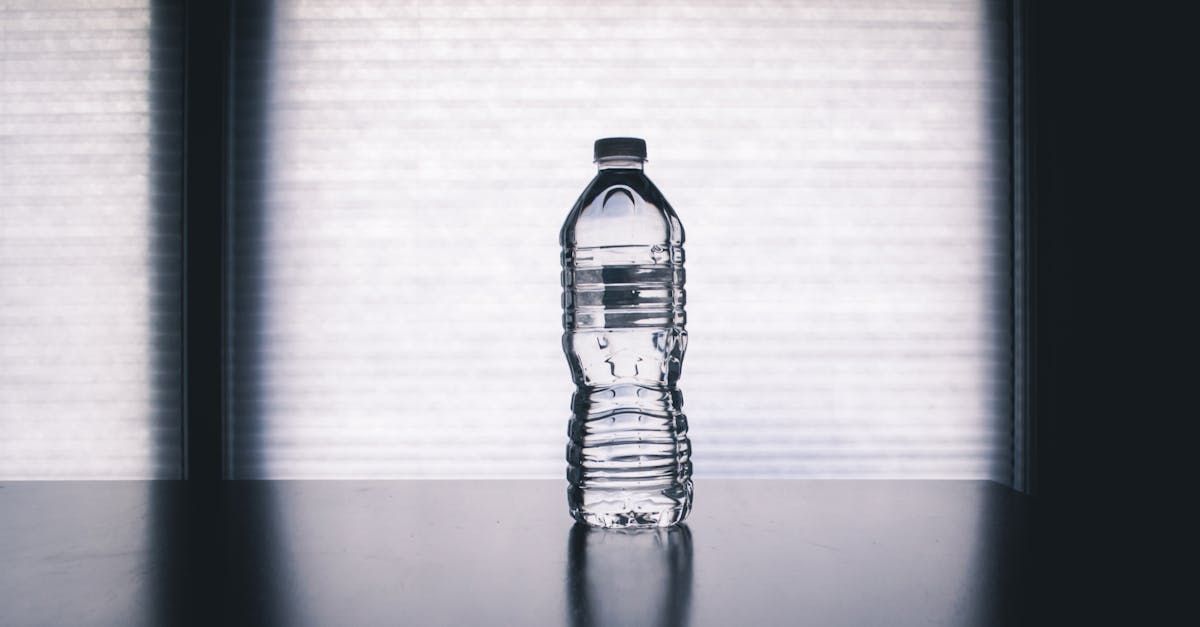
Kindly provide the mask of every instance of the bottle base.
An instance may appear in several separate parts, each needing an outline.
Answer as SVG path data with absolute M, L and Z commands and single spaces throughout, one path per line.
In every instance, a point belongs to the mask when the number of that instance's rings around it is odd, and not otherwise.
M 693 483 L 689 480 L 668 490 L 630 490 L 582 489 L 572 486 L 568 490 L 569 511 L 572 517 L 578 522 L 591 527 L 625 529 L 670 527 L 683 522 L 691 511 Z

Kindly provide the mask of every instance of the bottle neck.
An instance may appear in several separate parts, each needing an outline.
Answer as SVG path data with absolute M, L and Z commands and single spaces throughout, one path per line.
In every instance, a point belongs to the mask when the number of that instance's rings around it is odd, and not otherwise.
M 630 156 L 615 156 L 613 157 L 605 157 L 595 162 L 599 171 L 619 169 L 627 169 L 644 170 L 644 159 Z

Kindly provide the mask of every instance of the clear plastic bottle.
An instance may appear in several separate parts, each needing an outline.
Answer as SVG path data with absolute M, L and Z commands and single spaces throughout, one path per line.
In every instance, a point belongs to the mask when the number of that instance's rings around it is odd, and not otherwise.
M 573 207 L 561 230 L 564 325 L 563 347 L 576 385 L 567 451 L 570 513 L 579 522 L 602 527 L 666 527 L 682 521 L 690 511 L 693 493 L 691 453 L 681 395 L 676 387 L 687 343 L 684 283 L 684 232 L 677 215 L 643 171 L 646 154 L 645 141 L 633 138 L 606 138 L 595 142 L 595 162 L 600 170 Z

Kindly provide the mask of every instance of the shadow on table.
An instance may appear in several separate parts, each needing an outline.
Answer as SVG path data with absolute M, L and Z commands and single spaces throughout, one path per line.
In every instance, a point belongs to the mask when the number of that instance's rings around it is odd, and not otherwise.
M 691 530 L 685 525 L 664 529 L 618 530 L 597 529 L 578 524 L 571 528 L 568 538 L 567 603 L 568 623 L 575 627 L 638 624 L 669 626 L 688 625 L 692 594 L 693 556 Z

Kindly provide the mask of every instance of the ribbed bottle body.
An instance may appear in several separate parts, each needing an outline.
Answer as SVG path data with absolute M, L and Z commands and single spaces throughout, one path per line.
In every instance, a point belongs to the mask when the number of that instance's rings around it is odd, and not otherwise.
M 574 207 L 562 229 L 563 346 L 576 386 L 568 432 L 568 499 L 572 517 L 589 525 L 608 527 L 670 526 L 684 519 L 692 504 L 691 451 L 678 381 L 687 344 L 683 230 L 673 210 L 640 169 L 602 170 Z

